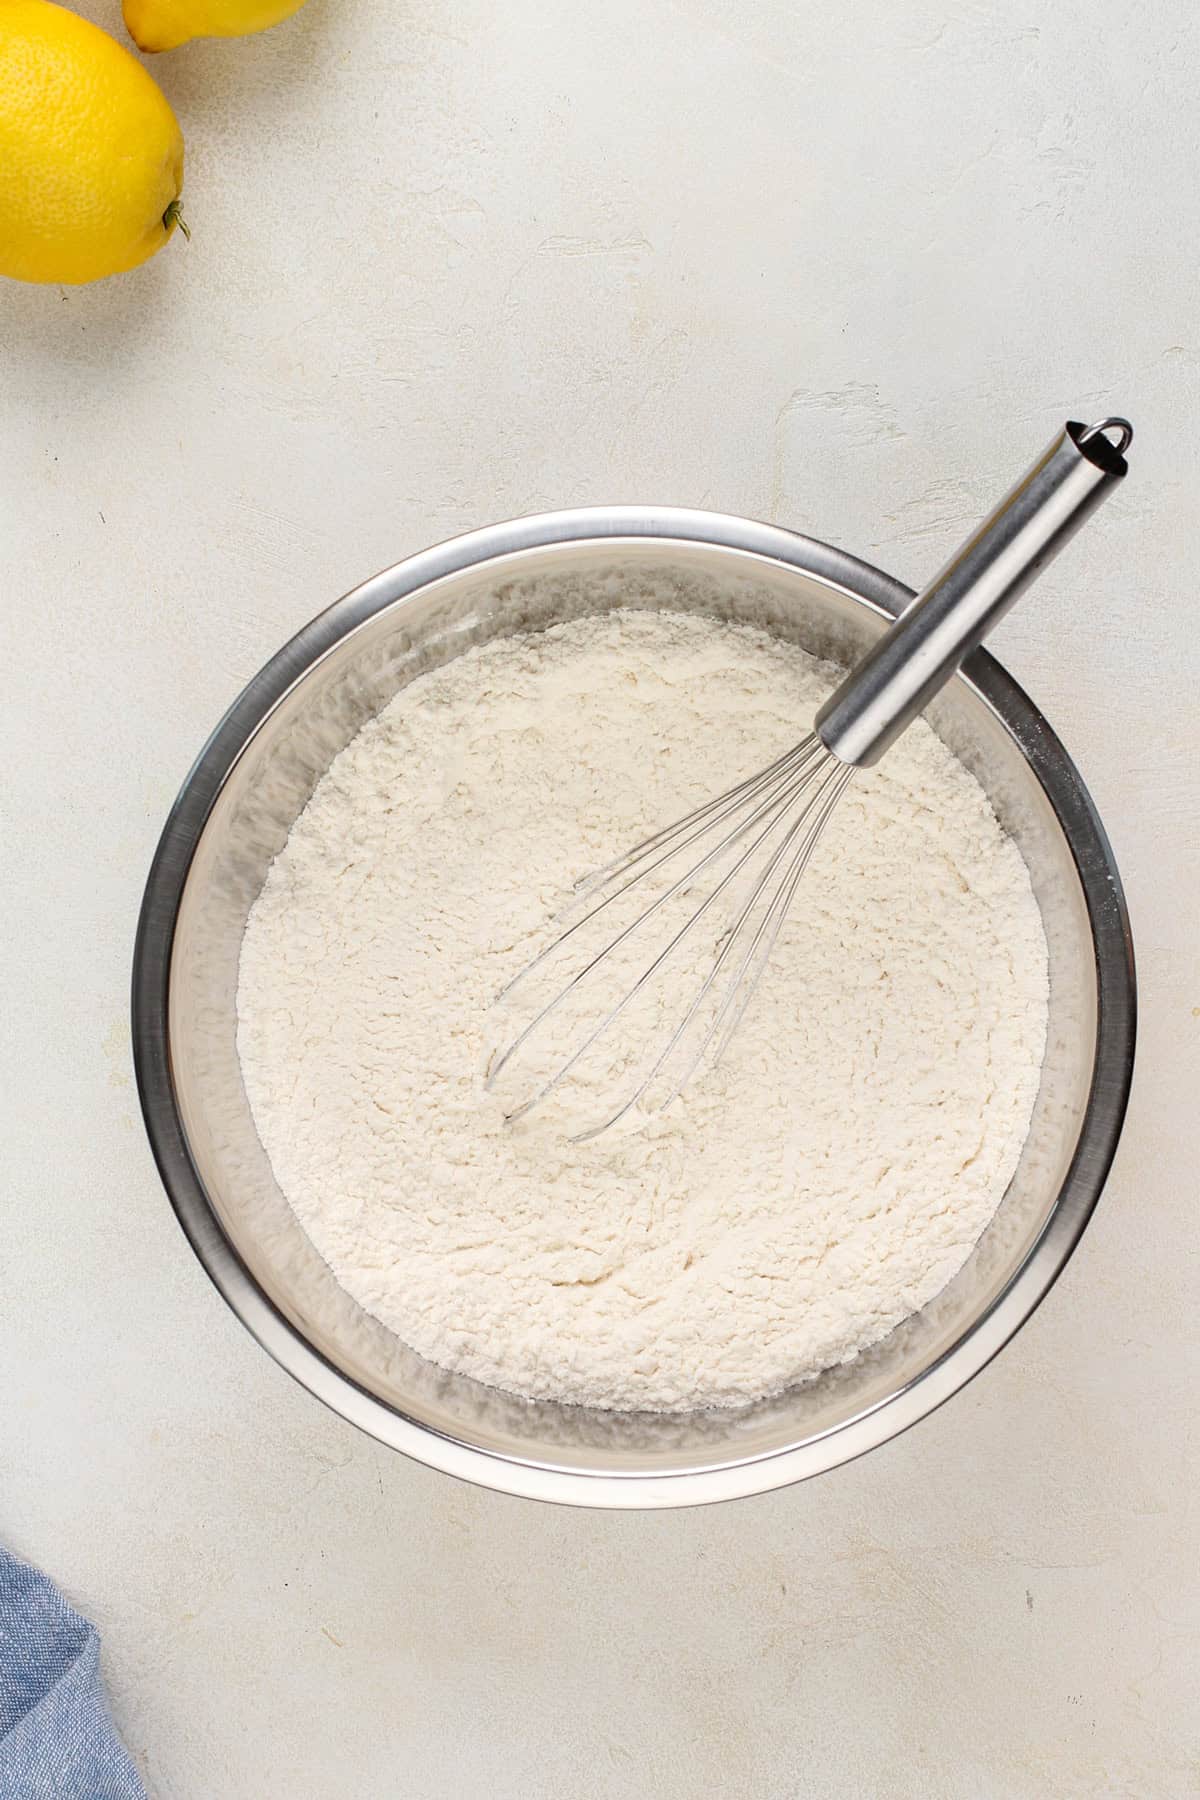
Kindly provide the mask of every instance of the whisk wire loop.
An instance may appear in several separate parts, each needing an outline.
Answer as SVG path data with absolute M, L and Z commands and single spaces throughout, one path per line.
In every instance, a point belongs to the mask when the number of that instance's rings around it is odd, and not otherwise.
M 603 895 L 536 957 L 502 990 L 502 999 L 555 956 L 614 903 L 698 846 L 705 846 L 691 863 L 574 972 L 493 1060 L 484 1084 L 490 1089 L 550 1017 L 674 899 L 697 886 L 723 860 L 732 858 L 730 865 L 612 1006 L 572 1045 L 550 1074 L 505 1115 L 515 1123 L 561 1087 L 749 867 L 749 892 L 720 938 L 713 964 L 667 1042 L 623 1104 L 598 1125 L 578 1134 L 573 1141 L 584 1142 L 609 1129 L 643 1100 L 685 1038 L 724 971 L 731 966 L 750 926 L 751 939 L 681 1077 L 674 1080 L 662 1105 L 671 1104 L 733 1013 L 733 1025 L 740 1021 L 782 925 L 791 898 L 823 828 L 852 771 L 832 758 L 816 737 L 811 735 L 765 768 L 639 844 L 583 884 L 584 893 Z M 738 1004 L 738 994 L 750 970 L 752 986 Z M 722 1053 L 731 1031 L 722 1034 L 718 1055 Z M 766 858 L 761 869 L 751 867 L 754 858 Z

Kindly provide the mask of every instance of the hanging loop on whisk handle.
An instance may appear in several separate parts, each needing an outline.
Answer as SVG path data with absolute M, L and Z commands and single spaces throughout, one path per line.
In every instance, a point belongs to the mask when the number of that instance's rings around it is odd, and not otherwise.
M 837 759 L 859 767 L 874 764 L 938 691 L 1127 472 L 1125 454 L 1134 434 L 1126 419 L 1108 418 L 1089 426 L 1070 421 L 992 513 L 890 627 L 816 714 L 814 731 Z

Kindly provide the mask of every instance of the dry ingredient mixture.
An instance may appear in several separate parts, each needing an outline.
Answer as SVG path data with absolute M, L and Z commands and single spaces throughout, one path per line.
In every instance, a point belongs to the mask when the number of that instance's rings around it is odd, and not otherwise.
M 673 1410 L 742 1404 L 853 1357 L 934 1296 L 961 1266 L 1001 1198 L 1020 1155 L 1037 1089 L 1047 1022 L 1046 944 L 1026 868 L 976 782 L 922 722 L 847 790 L 802 888 L 766 979 L 726 1056 L 642 1131 L 575 1146 L 536 1116 L 512 1128 L 482 1086 L 493 999 L 575 880 L 799 739 L 836 672 L 761 632 L 676 613 L 618 612 L 488 644 L 411 683 L 334 761 L 275 862 L 248 922 L 239 972 L 239 1048 L 253 1116 L 283 1193 L 345 1289 L 427 1359 L 521 1395 L 618 1408 Z

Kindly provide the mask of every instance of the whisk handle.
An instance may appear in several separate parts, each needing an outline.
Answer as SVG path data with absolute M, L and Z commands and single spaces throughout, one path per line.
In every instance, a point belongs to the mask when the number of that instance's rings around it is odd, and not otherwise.
M 1128 471 L 1124 455 L 1132 439 L 1132 427 L 1123 419 L 1109 418 L 1089 426 L 1070 421 L 1028 471 L 838 687 L 816 715 L 814 730 L 837 759 L 856 766 L 874 765 Z

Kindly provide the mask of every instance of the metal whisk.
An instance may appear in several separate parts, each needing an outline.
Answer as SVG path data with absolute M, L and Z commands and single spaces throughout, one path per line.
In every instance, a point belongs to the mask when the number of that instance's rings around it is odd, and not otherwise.
M 652 1112 L 670 1103 L 708 1055 L 718 1061 L 746 1012 L 825 826 L 857 768 L 874 765 L 1124 475 L 1132 428 L 1123 418 L 1108 418 L 1089 426 L 1070 421 L 999 505 L 882 636 L 817 712 L 812 733 L 773 763 L 649 837 L 580 885 L 586 909 L 504 989 L 503 1001 L 574 953 L 578 964 L 493 1059 L 485 1083 L 490 1089 L 534 1061 L 506 1118 L 515 1122 L 602 1056 L 618 1022 L 637 1010 L 640 999 L 701 941 L 710 954 L 706 973 L 672 1016 L 676 1021 L 631 1074 L 629 1094 L 597 1124 L 574 1134 L 576 1143 L 599 1136 L 645 1101 Z M 574 1018 L 566 1047 L 547 1068 L 536 1068 L 536 1047 L 561 1024 L 565 1010 Z M 667 923 L 694 895 L 700 896 L 676 924 Z M 588 937 L 606 926 L 604 943 L 592 950 Z M 620 991 L 611 993 L 614 968 L 619 968 Z M 617 1053 L 618 1077 L 629 1072 Z

